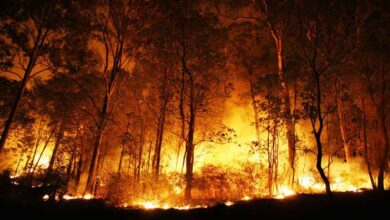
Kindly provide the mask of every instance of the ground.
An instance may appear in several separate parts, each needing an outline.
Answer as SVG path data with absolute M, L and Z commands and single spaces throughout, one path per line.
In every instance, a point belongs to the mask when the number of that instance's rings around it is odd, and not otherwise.
M 166 220 L 177 219 L 333 219 L 350 219 L 355 218 L 359 219 L 373 217 L 382 215 L 389 215 L 388 209 L 390 208 L 390 192 L 381 193 L 367 192 L 360 193 L 335 193 L 335 199 L 331 200 L 325 195 L 299 195 L 281 200 L 273 199 L 262 199 L 238 202 L 233 205 L 228 207 L 223 204 L 208 208 L 204 208 L 189 210 L 145 210 L 125 209 L 107 206 L 103 201 L 97 200 L 79 200 L 65 201 L 54 203 L 39 201 L 34 202 L 17 199 L 6 199 L 0 196 L 0 219 L 64 219 L 73 220 L 74 218 L 93 219 L 162 219 Z M 380 217 L 384 220 L 388 217 Z

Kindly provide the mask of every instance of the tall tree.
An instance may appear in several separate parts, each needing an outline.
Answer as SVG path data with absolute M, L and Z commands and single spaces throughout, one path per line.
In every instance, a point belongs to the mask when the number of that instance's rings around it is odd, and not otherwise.
M 91 10 L 86 10 L 91 14 L 93 23 L 96 27 L 94 34 L 98 43 L 102 48 L 103 67 L 102 72 L 104 80 L 103 99 L 100 108 L 93 98 L 91 100 L 94 104 L 97 115 L 95 120 L 96 126 L 96 135 L 86 186 L 85 193 L 93 194 L 95 192 L 97 168 L 101 142 L 112 112 L 114 111 L 116 98 L 123 82 L 127 78 L 131 57 L 136 49 L 135 36 L 144 29 L 142 22 L 141 13 L 146 13 L 140 8 L 146 4 L 143 0 L 138 1 L 118 0 L 99 1 Z
M 6 9 L 0 15 L 0 28 L 3 30 L 2 33 L 7 39 L 4 43 L 8 43 L 11 45 L 14 60 L 13 65 L 9 65 L 4 71 L 15 76 L 21 80 L 21 84 L 15 98 L 15 100 L 4 127 L 0 141 L 0 151 L 4 148 L 13 122 L 27 85 L 30 79 L 39 74 L 48 70 L 50 63 L 47 56 L 48 50 L 58 38 L 62 36 L 60 25 L 60 21 L 64 16 L 67 11 L 63 6 L 62 2 L 57 0 L 53 1 L 48 0 L 46 1 L 29 2 L 21 1 L 2 1 L 1 7 Z

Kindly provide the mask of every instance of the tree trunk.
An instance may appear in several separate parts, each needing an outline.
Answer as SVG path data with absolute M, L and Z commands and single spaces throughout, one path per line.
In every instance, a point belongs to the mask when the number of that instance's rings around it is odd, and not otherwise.
M 384 146 L 383 153 L 381 156 L 380 161 L 378 175 L 378 190 L 383 191 L 385 190 L 384 183 L 384 178 L 386 167 L 388 162 L 387 157 L 388 159 L 389 149 L 389 141 L 387 128 L 386 123 L 386 118 L 385 114 L 386 114 L 382 109 L 382 114 L 380 120 L 381 129 L 383 141 Z
M 283 53 L 282 36 L 274 35 L 274 38 L 276 46 L 277 53 L 278 69 L 278 75 L 280 83 L 281 83 L 283 100 L 284 105 L 284 109 L 286 116 L 285 120 L 286 124 L 286 135 L 288 143 L 288 158 L 290 167 L 293 173 L 295 169 L 294 162 L 295 164 L 295 128 L 293 119 L 295 116 L 291 114 L 291 105 L 289 88 L 286 82 L 284 74 L 284 62 Z
M 52 173 L 54 165 L 57 155 L 58 150 L 62 139 L 64 134 L 64 126 L 62 122 L 61 123 L 59 126 L 59 130 L 56 139 L 55 144 L 50 160 L 49 165 L 46 172 L 45 183 L 46 184 Z
M 39 162 L 48 145 L 49 142 L 54 133 L 55 129 L 53 128 L 49 136 L 44 145 L 38 158 L 36 163 L 31 172 L 31 176 L 34 173 L 36 169 L 39 164 Z
M 185 196 L 187 200 L 187 201 L 191 200 L 191 196 L 192 182 L 193 175 L 194 155 L 194 144 L 195 122 L 195 112 L 192 106 L 190 112 L 190 117 L 188 135 L 188 139 L 186 143 L 186 149 L 187 153 L 186 158 L 186 176 L 185 174 L 186 179 Z
M 161 107 L 160 114 L 158 122 L 157 134 L 156 141 L 154 158 L 153 160 L 154 164 L 153 168 L 154 174 L 155 179 L 157 180 L 159 175 L 161 155 L 161 149 L 163 140 L 164 130 L 165 123 L 166 113 L 167 100 L 165 98 Z
M 381 67 L 381 101 L 379 105 L 377 105 L 377 109 L 378 115 L 380 118 L 379 122 L 382 135 L 383 143 L 384 147 L 383 148 L 383 152 L 380 156 L 378 175 L 378 190 L 383 191 L 385 190 L 384 181 L 384 177 L 388 161 L 389 147 L 389 140 L 387 127 L 386 120 L 387 115 L 386 108 L 386 102 L 387 100 L 385 96 L 386 90 L 386 86 L 385 71 L 383 65 Z
M 362 120 L 363 128 L 363 134 L 364 152 L 364 157 L 366 164 L 368 173 L 373 190 L 377 190 L 377 189 L 373 176 L 371 168 L 371 164 L 368 156 L 368 152 L 367 137 L 367 131 L 366 120 L 365 105 L 364 100 L 365 99 L 361 98 L 362 111 L 363 121 Z
M 121 170 L 123 158 L 125 150 L 125 144 L 123 144 L 122 147 L 120 158 L 118 167 L 118 171 L 117 172 L 119 176 L 121 174 Z
M 14 172 L 14 177 L 16 177 L 18 172 L 19 167 L 22 160 L 23 154 L 21 153 L 19 157 L 17 165 Z
M 256 139 L 258 145 L 260 141 L 260 126 L 259 121 L 258 110 L 256 104 L 256 98 L 254 88 L 253 81 L 251 77 L 252 77 L 250 73 L 249 82 L 250 86 L 250 90 L 252 106 L 254 114 L 254 121 L 255 125 Z
M 345 158 L 346 162 L 350 162 L 351 158 L 352 158 L 352 154 L 350 145 L 348 141 L 348 135 L 345 117 L 344 118 L 343 104 L 341 98 L 338 94 L 337 97 L 337 108 L 340 131 L 344 147 L 345 154 Z
M 41 121 L 39 126 L 38 129 L 37 137 L 35 143 L 35 145 L 32 156 L 30 157 L 32 158 L 30 162 L 30 164 L 28 170 L 28 175 L 31 175 L 31 172 L 34 165 L 35 159 L 36 154 L 40 143 L 41 141 L 42 133 L 43 129 L 44 125 L 43 127 L 43 122 Z
M 100 147 L 103 137 L 103 127 L 101 126 L 99 126 L 97 132 L 94 146 L 91 160 L 89 169 L 87 181 L 86 186 L 84 193 L 84 195 L 87 194 L 92 194 L 95 192 L 96 182 L 96 173 L 98 162 L 99 155 L 100 151 Z
M 322 148 L 321 135 L 323 130 L 324 124 L 324 119 L 322 114 L 321 101 L 321 91 L 320 76 L 317 71 L 315 65 L 316 58 L 317 54 L 316 55 L 317 51 L 316 49 L 315 52 L 312 64 L 312 73 L 315 81 L 316 87 L 316 108 L 317 112 L 315 117 L 318 117 L 316 118 L 312 118 L 312 127 L 316 142 L 317 148 L 317 156 L 316 167 L 325 185 L 326 193 L 330 196 L 328 197 L 333 198 L 333 195 L 330 187 L 330 183 L 329 180 L 325 174 L 323 169 L 322 166 L 322 157 L 323 153 Z M 318 119 L 319 125 L 318 129 L 316 129 L 316 123 L 315 123 Z
M 193 176 L 194 156 L 194 142 L 195 124 L 196 120 L 195 97 L 195 84 L 193 76 L 191 72 L 187 69 L 186 64 L 184 59 L 183 66 L 184 70 L 186 71 L 189 76 L 190 89 L 189 104 L 189 117 L 188 132 L 186 144 L 186 176 L 185 174 L 186 179 L 185 196 L 187 201 L 190 201 L 191 199 L 192 180 Z
M 37 60 L 40 49 L 44 42 L 47 35 L 42 33 L 42 25 L 38 30 L 38 31 L 31 54 L 29 57 L 29 60 L 26 68 L 24 74 L 20 87 L 10 113 L 7 120 L 3 131 L 1 135 L 0 142 L 0 154 L 5 145 L 13 122 L 18 108 L 19 106 L 31 74 L 33 69 L 36 64 L 36 60 Z
M 85 142 L 86 134 L 84 134 L 84 136 L 81 140 L 81 148 L 79 158 L 77 164 L 76 175 L 75 182 L 75 186 L 76 190 L 78 190 L 80 182 L 82 172 L 83 164 L 84 152 L 85 146 Z
M 316 167 L 325 185 L 326 191 L 326 192 L 330 197 L 334 197 L 333 196 L 330 186 L 330 183 L 327 177 L 324 172 L 323 168 L 322 167 L 322 144 L 320 139 L 321 137 L 321 133 L 315 133 L 315 137 L 317 146 L 317 156 Z

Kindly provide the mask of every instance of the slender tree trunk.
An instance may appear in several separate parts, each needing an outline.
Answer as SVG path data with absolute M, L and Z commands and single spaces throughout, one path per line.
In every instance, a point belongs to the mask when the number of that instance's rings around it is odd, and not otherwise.
M 250 90 L 252 106 L 254 114 L 255 131 L 256 133 L 256 140 L 258 143 L 259 145 L 260 139 L 260 128 L 259 119 L 258 110 L 256 104 L 256 99 L 253 82 L 251 76 L 253 74 L 250 74 L 249 81 L 250 86 Z
M 24 74 L 22 81 L 15 100 L 10 113 L 6 122 L 5 125 L 3 132 L 1 133 L 0 144 L 0 154 L 5 145 L 11 129 L 11 126 L 14 120 L 17 110 L 19 106 L 31 74 L 33 69 L 36 64 L 36 60 L 37 60 L 40 49 L 44 42 L 47 35 L 47 34 L 42 33 L 42 27 L 43 29 L 42 25 L 38 30 L 38 31 L 34 44 L 31 55 L 29 56 L 29 60 L 26 68 Z
M 35 136 L 34 147 L 34 149 L 29 148 L 28 153 L 27 159 L 23 169 L 27 174 L 27 176 L 30 172 L 29 167 L 31 163 L 30 159 L 34 160 L 33 156 L 34 152 L 35 146 L 37 146 L 38 141 L 40 137 L 39 138 L 40 134 L 40 127 L 39 125 L 38 130 Z
M 272 169 L 272 154 L 270 144 L 270 123 L 268 118 L 267 123 L 267 146 L 268 164 L 268 186 L 269 194 L 272 195 L 272 186 L 273 181 L 272 176 L 273 178 Z
M 49 136 L 45 142 L 45 143 L 41 151 L 36 163 L 31 172 L 31 175 L 35 172 L 37 167 L 39 164 L 41 158 L 47 147 L 49 142 L 53 135 L 55 130 L 55 128 L 53 128 L 52 131 L 51 131 Z
M 152 152 L 153 141 L 150 141 L 148 151 L 147 164 L 146 173 L 149 173 L 151 165 L 153 169 L 153 161 L 150 160 L 152 160 L 151 157 L 151 152 L 152 154 L 151 150 Z
M 186 143 L 187 154 L 186 159 L 186 179 L 185 196 L 188 201 L 191 200 L 192 179 L 193 177 L 194 156 L 194 144 L 195 122 L 195 112 L 194 110 L 190 110 L 190 117 L 188 135 L 188 140 Z M 191 109 L 193 109 L 192 106 Z
M 362 122 L 363 126 L 363 134 L 364 152 L 364 157 L 366 164 L 368 173 L 373 190 L 377 190 L 377 189 L 373 176 L 371 168 L 371 164 L 368 156 L 368 152 L 367 135 L 366 116 L 365 110 L 365 106 L 364 99 L 361 97 L 362 112 L 363 120 Z
M 311 120 L 317 121 L 317 119 L 319 123 L 319 127 L 317 130 L 315 126 L 316 123 L 314 122 L 313 121 L 312 126 L 315 137 L 317 148 L 317 156 L 316 167 L 325 185 L 326 192 L 329 196 L 329 197 L 333 198 L 333 195 L 330 187 L 330 183 L 329 180 L 325 174 L 323 169 L 322 166 L 322 159 L 323 151 L 321 139 L 321 135 L 323 130 L 324 124 L 324 119 L 322 114 L 321 101 L 321 90 L 320 77 L 317 71 L 316 72 L 315 62 L 317 53 L 316 55 L 315 53 L 313 61 L 312 71 L 316 86 L 316 111 L 317 109 L 316 117 L 318 118 Z
M 77 164 L 76 174 L 75 183 L 75 187 L 78 192 L 78 190 L 79 186 L 82 172 L 83 164 L 84 153 L 85 145 L 85 141 L 86 135 L 85 133 L 83 138 L 82 136 L 81 143 L 81 148 L 79 158 Z
M 382 115 L 380 121 L 380 123 L 384 147 L 383 152 L 381 156 L 379 167 L 378 176 L 378 188 L 380 191 L 384 191 L 385 189 L 384 182 L 384 178 L 386 167 L 388 162 L 389 146 L 389 140 L 387 128 L 386 123 L 386 119 L 385 114 L 387 114 L 383 111 L 382 110 Z
M 59 126 L 59 130 L 56 139 L 54 148 L 49 162 L 48 168 L 47 168 L 45 180 L 45 184 L 47 184 L 48 178 L 50 178 L 51 175 L 53 170 L 55 161 L 56 161 L 57 155 L 58 150 L 64 134 L 64 126 L 62 122 L 61 123 Z
M 92 194 L 95 192 L 96 182 L 96 176 L 98 161 L 99 156 L 100 152 L 100 147 L 103 137 L 103 127 L 101 126 L 99 126 L 97 132 L 94 146 L 91 160 L 89 169 L 86 187 L 84 193 L 84 195 L 88 194 Z
M 123 144 L 122 147 L 120 158 L 118 167 L 118 171 L 117 172 L 119 176 L 121 173 L 121 171 L 122 163 L 125 151 L 125 144 Z
M 14 172 L 14 177 L 16 177 L 18 172 L 19 167 L 22 160 L 23 154 L 20 154 L 17 165 Z
M 159 174 L 160 170 L 161 150 L 163 140 L 164 130 L 165 123 L 166 113 L 167 100 L 164 99 L 161 107 L 159 119 L 158 124 L 157 135 L 155 147 L 154 162 L 154 166 L 153 172 L 154 170 L 154 175 L 155 179 L 158 179 Z
M 193 76 L 191 72 L 187 69 L 185 57 L 185 49 L 183 52 L 183 67 L 184 71 L 186 71 L 189 76 L 190 89 L 189 94 L 190 92 L 189 101 L 189 117 L 188 132 L 186 144 L 186 176 L 185 174 L 186 179 L 185 196 L 188 202 L 192 199 L 191 198 L 192 180 L 193 176 L 194 156 L 194 142 L 195 124 L 196 120 L 195 97 L 195 84 Z
M 105 160 L 107 155 L 108 147 L 107 140 L 106 140 L 104 145 L 103 146 L 103 150 L 104 150 L 102 154 L 99 154 L 98 163 L 96 171 L 97 174 L 95 180 L 95 186 L 94 191 L 90 194 L 94 195 L 97 195 L 97 193 L 101 184 L 101 177 L 102 176 L 98 175 L 103 169 Z
M 344 116 L 343 105 L 341 98 L 338 94 L 337 96 L 337 108 L 340 131 L 344 147 L 345 154 L 345 158 L 346 162 L 350 162 L 351 158 L 352 158 L 352 154 L 350 145 L 348 141 L 348 134 L 346 125 L 346 121 Z
M 377 105 L 377 110 L 379 118 L 380 116 L 379 122 L 382 135 L 383 143 L 384 146 L 382 155 L 380 155 L 380 161 L 378 173 L 378 190 L 383 191 L 385 190 L 384 182 L 384 178 L 387 165 L 388 161 L 389 147 L 389 139 L 387 127 L 387 111 L 386 113 L 387 100 L 385 96 L 386 90 L 386 83 L 384 66 L 382 64 L 381 69 L 381 101 L 379 105 Z
M 17 94 L 16 99 L 13 105 L 10 113 L 7 120 L 3 131 L 1 136 L 0 143 L 0 151 L 3 149 L 6 143 L 9 133 L 10 129 L 16 114 L 17 108 L 19 107 L 21 99 L 23 95 L 24 91 L 26 87 L 27 81 L 28 83 L 29 76 L 31 73 L 31 69 L 27 69 L 23 78 L 21 86 Z
M 43 123 L 41 120 L 39 127 L 38 126 L 38 131 L 36 140 L 35 145 L 32 156 L 31 159 L 32 157 L 28 170 L 28 175 L 31 175 L 31 173 L 35 160 L 35 158 L 39 145 L 41 141 L 42 133 L 43 129 L 44 125 L 43 127 Z
M 324 172 L 323 168 L 322 167 L 322 144 L 320 138 L 321 138 L 321 134 L 319 133 L 315 133 L 315 137 L 317 146 L 317 158 L 316 167 L 325 185 L 326 191 L 327 194 L 332 197 L 332 192 L 330 187 L 330 183 L 327 177 Z
M 286 121 L 286 133 L 288 144 L 288 154 L 289 164 L 292 171 L 294 174 L 295 166 L 294 167 L 295 159 L 295 128 L 293 118 L 295 117 L 291 113 L 291 105 L 289 88 L 284 75 L 284 65 L 282 37 L 281 34 L 276 34 L 276 32 L 273 32 L 273 36 L 275 41 L 277 53 L 278 71 L 278 75 L 280 83 L 281 83 L 283 100 L 284 106 L 284 110 L 286 114 L 285 123 Z
M 71 157 L 68 164 L 66 176 L 66 184 L 68 185 L 72 172 L 70 171 L 72 171 L 72 167 L 75 156 L 76 158 L 76 153 L 77 145 L 75 142 L 74 145 L 72 152 Z

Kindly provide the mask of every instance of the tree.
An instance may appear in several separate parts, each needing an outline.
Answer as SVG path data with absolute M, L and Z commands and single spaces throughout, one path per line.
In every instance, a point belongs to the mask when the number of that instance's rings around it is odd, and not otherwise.
M 0 15 L 0 28 L 3 29 L 2 33 L 7 39 L 4 43 L 9 41 L 10 46 L 6 49 L 12 48 L 13 60 L 12 65 L 5 66 L 4 71 L 15 76 L 21 80 L 21 84 L 3 130 L 0 142 L 0 151 L 4 148 L 6 142 L 13 122 L 27 85 L 30 79 L 39 74 L 48 70 L 50 63 L 47 58 L 47 54 L 48 50 L 58 38 L 62 36 L 60 22 L 66 12 L 66 7 L 65 9 L 60 1 L 49 1 L 28 2 L 20 1 L 2 1 L 2 8 L 8 8 Z
M 325 174 L 322 166 L 323 144 L 321 140 L 321 136 L 324 126 L 324 120 L 326 116 L 335 110 L 335 106 L 326 94 L 330 93 L 329 89 L 331 88 L 330 84 L 338 73 L 336 69 L 346 62 L 347 58 L 351 57 L 356 40 L 355 9 L 354 5 L 337 3 L 333 4 L 326 2 L 302 2 L 297 5 L 296 17 L 300 28 L 297 32 L 299 49 L 299 53 L 307 72 L 311 77 L 307 79 L 306 92 L 303 105 L 310 119 L 317 147 L 317 160 L 316 167 L 326 187 L 326 192 L 332 196 L 329 179 Z M 336 18 L 336 13 L 343 14 L 343 19 Z M 308 13 L 302 13 L 303 10 Z
M 285 49 L 286 35 L 291 18 L 291 10 L 294 6 L 294 1 L 276 1 L 260 0 L 236 2 L 222 1 L 216 0 L 216 13 L 224 18 L 232 19 L 237 22 L 248 21 L 255 23 L 265 24 L 274 41 L 274 49 L 276 54 L 277 68 L 277 73 L 283 93 L 282 93 L 284 110 L 286 121 L 286 134 L 288 145 L 288 158 L 291 170 L 292 170 L 291 181 L 293 186 L 294 180 L 295 166 L 294 168 L 296 148 L 295 147 L 295 126 L 293 110 L 291 102 L 289 85 L 287 81 L 286 70 L 286 57 L 284 53 Z M 229 9 L 233 8 L 235 13 L 223 13 L 219 6 L 221 1 L 224 7 Z M 242 12 L 240 15 L 240 8 Z
M 85 194 L 92 194 L 95 192 L 97 169 L 100 147 L 105 130 L 110 119 L 111 115 L 115 108 L 116 95 L 120 92 L 121 85 L 128 75 L 129 63 L 137 48 L 134 43 L 135 37 L 143 28 L 140 8 L 146 2 L 142 1 L 130 1 L 108 0 L 99 2 L 90 10 L 86 12 L 91 14 L 93 23 L 96 27 L 94 34 L 97 41 L 102 48 L 103 67 L 102 72 L 104 80 L 103 98 L 100 108 L 94 99 L 90 98 L 95 108 L 96 116 L 95 120 L 96 128 L 96 136 L 86 185 Z

